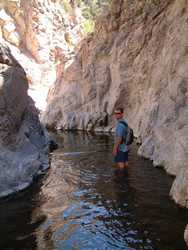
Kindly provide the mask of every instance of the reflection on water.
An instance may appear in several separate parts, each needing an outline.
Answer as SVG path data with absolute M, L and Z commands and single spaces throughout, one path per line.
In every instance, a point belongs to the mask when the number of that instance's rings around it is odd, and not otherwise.
M 182 250 L 187 249 L 183 240 L 183 231 L 188 217 L 187 212 L 179 208 L 170 200 L 168 195 L 172 180 L 161 170 L 153 168 L 150 162 L 136 156 L 136 145 L 132 148 L 130 156 L 130 165 L 128 171 L 118 171 L 113 166 L 111 151 L 112 151 L 112 136 L 105 135 L 77 134 L 68 134 L 57 135 L 61 147 L 52 154 L 52 166 L 46 176 L 35 186 L 11 200 L 0 204 L 0 217 L 1 221 L 0 228 L 1 237 L 0 242 L 0 249 L 43 249 L 47 250 L 56 249 L 101 249 L 152 250 Z

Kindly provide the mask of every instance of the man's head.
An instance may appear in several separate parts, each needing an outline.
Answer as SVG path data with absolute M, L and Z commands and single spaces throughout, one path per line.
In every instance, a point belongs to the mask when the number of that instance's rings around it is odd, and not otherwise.
M 123 118 L 123 114 L 124 112 L 123 108 L 116 108 L 114 112 L 115 115 L 117 120 L 118 120 Z

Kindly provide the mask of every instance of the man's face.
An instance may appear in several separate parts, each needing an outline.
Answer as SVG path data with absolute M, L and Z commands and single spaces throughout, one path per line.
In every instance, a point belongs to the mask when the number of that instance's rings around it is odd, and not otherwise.
M 115 114 L 116 119 L 118 120 L 123 118 L 123 113 L 119 110 L 115 110 L 114 114 Z

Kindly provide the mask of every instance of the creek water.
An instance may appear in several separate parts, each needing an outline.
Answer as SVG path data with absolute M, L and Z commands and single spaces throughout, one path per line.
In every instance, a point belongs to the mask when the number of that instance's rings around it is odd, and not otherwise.
M 188 217 L 187 211 L 175 205 L 168 195 L 173 179 L 167 175 L 163 170 L 154 168 L 150 161 L 137 156 L 137 145 L 132 145 L 130 153 L 129 167 L 127 171 L 119 171 L 114 167 L 112 155 L 113 136 L 101 134 L 95 135 L 79 133 L 64 133 L 56 135 L 60 147 L 51 154 L 51 169 L 30 188 L 10 199 L 1 201 L 0 206 L 0 249 L 19 250 L 31 249 L 48 250 L 56 249 L 75 250 L 102 249 L 151 250 L 182 250 L 187 249 L 183 239 L 183 233 Z

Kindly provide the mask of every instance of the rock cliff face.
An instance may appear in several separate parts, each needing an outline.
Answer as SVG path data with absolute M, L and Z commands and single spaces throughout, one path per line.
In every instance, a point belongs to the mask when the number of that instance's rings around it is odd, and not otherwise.
M 62 74 L 67 61 L 70 60 L 75 46 L 78 43 L 82 36 L 80 25 L 81 16 L 77 7 L 73 8 L 68 12 L 65 11 L 59 3 L 61 1 L 41 0 L 19 0 L 15 1 L 9 0 L 2 0 L 0 3 L 0 35 L 9 46 L 11 50 L 11 52 L 24 69 L 27 75 L 29 82 L 29 93 L 35 101 L 38 108 L 44 111 L 46 104 L 46 98 L 50 86 L 58 82 Z
M 167 1 L 139 1 L 135 5 L 134 1 L 113 1 L 111 11 L 106 11 L 96 24 L 94 33 L 84 40 L 78 50 L 74 61 L 64 72 L 61 82 L 54 87 L 50 92 L 48 108 L 42 120 L 47 126 L 68 129 L 78 129 L 112 131 L 114 124 L 113 111 L 116 106 L 120 105 L 125 108 L 125 115 L 129 123 L 134 129 L 135 133 L 141 140 L 142 144 L 139 150 L 139 154 L 151 159 L 155 165 L 163 165 L 167 172 L 176 176 L 171 190 L 171 194 L 174 200 L 181 205 L 188 207 L 188 132 L 188 73 L 187 46 L 188 32 L 187 28 L 188 16 L 188 7 L 186 0 L 169 0 Z
M 25 72 L 13 57 L 10 52 L 11 51 L 0 42 L 0 197 L 6 196 L 28 186 L 32 182 L 34 177 L 39 174 L 44 170 L 49 167 L 47 138 L 45 135 L 45 131 L 40 124 L 37 111 L 31 98 L 27 95 L 28 85 Z

